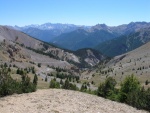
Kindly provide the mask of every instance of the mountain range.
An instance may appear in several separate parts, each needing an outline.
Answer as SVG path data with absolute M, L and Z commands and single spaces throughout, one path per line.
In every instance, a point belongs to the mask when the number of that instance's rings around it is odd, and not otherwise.
M 87 29 L 91 27 L 89 26 L 77 25 L 71 24 L 67 24 L 55 23 L 57 24 L 50 23 L 47 23 L 39 25 L 37 24 L 27 25 L 22 27 L 16 26 L 7 26 L 14 29 L 19 30 L 33 37 L 35 37 L 43 41 L 49 42 L 51 39 L 55 37 L 60 35 L 61 34 L 70 32 L 75 30 L 79 28 L 82 28 Z
M 96 50 L 100 50 L 99 51 L 107 56 L 112 57 L 119 55 L 120 55 L 127 52 L 135 49 L 141 46 L 150 41 L 150 27 L 146 28 L 144 28 L 139 30 L 139 31 L 125 35 L 123 35 L 117 38 L 107 41 L 103 43 L 101 43 L 95 47 Z
M 150 25 L 150 23 L 146 22 L 132 22 L 128 24 L 124 24 L 117 26 L 108 26 L 105 24 L 98 24 L 94 26 L 82 26 L 70 24 L 57 24 L 47 23 L 40 25 L 30 25 L 22 27 L 14 26 L 8 26 L 10 27 L 21 31 L 27 34 L 40 40 L 42 40 L 50 43 L 62 48 L 75 51 L 80 49 L 87 48 L 91 48 L 97 50 L 103 54 L 112 57 L 119 55 L 132 50 L 140 46 L 149 41 L 149 34 L 147 29 L 149 29 Z M 147 34 L 148 36 L 145 35 Z M 142 37 L 140 38 L 137 37 Z
M 97 50 L 106 55 L 106 56 L 113 57 L 124 53 L 135 49 L 135 48 L 139 47 L 145 43 L 149 41 L 149 34 L 150 23 L 144 22 L 131 22 L 131 23 L 118 26 L 114 27 L 111 27 L 104 24 L 99 24 L 88 29 L 89 30 L 82 29 L 78 29 L 69 33 L 62 34 L 52 39 L 51 41 L 58 46 L 71 50 L 76 50 L 84 48 L 92 48 Z
M 52 43 L 67 49 L 72 50 L 76 50 L 84 48 L 92 48 L 98 44 L 105 41 L 115 38 L 116 35 L 107 31 L 103 30 L 99 30 L 95 29 L 92 31 L 91 32 L 83 29 L 78 29 L 69 33 L 66 33 L 52 39 L 51 41 Z

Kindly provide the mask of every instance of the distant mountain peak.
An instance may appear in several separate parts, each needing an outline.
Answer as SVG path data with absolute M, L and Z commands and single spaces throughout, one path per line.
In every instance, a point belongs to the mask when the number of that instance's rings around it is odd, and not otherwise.
M 95 24 L 97 25 L 93 26 L 93 28 L 97 28 L 100 29 L 101 27 L 101 29 L 109 27 L 105 24 Z
M 92 32 L 96 30 L 104 30 L 108 31 L 109 29 L 109 27 L 105 24 L 97 24 L 91 28 L 90 31 Z

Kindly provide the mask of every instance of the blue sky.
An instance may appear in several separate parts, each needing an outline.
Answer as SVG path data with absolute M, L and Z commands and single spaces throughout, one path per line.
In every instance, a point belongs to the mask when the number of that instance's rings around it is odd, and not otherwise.
M 41 24 L 49 22 L 54 23 L 69 23 L 79 25 L 89 25 L 102 24 L 104 23 L 111 26 L 114 26 L 122 24 L 126 24 L 132 22 L 141 21 L 145 21 L 150 22 L 150 0 L 0 0 L 0 25 L 15 25 L 22 26 L 32 24 Z

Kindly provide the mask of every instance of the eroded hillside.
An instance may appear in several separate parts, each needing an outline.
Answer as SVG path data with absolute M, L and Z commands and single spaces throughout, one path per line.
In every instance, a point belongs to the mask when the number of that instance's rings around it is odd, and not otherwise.
M 22 56 L 25 60 L 28 56 L 28 61 L 30 57 L 30 61 L 31 60 L 35 62 L 44 63 L 50 65 L 54 64 L 54 66 L 58 67 L 59 65 L 59 63 L 58 62 L 72 65 L 76 65 L 76 66 L 80 65 L 82 66 L 91 65 L 91 62 L 94 62 L 94 64 L 95 66 L 98 62 L 93 61 L 98 59 L 95 55 L 94 59 L 90 62 L 86 61 L 83 57 L 77 54 L 75 56 L 74 52 L 66 50 L 61 49 L 48 43 L 38 40 L 27 35 L 21 32 L 8 28 L 9 27 L 0 26 L 0 34 L 1 50 L 5 49 L 3 53 L 9 54 L 8 56 L 14 57 L 14 55 L 17 56 Z M 5 58 L 5 60 L 6 60 L 5 56 L 1 54 L 1 57 Z M 13 59 L 15 59 L 19 60 L 20 58 L 17 57 Z M 32 50 L 34 52 L 32 52 L 28 50 Z M 81 61 L 85 61 L 84 63 L 85 64 L 81 64 L 84 62 Z M 50 58 L 52 61 L 52 62 L 49 60 Z M 57 62 L 55 65 L 55 60 Z M 66 66 L 68 65 L 64 65 L 64 67 Z M 57 64 L 58 63 L 58 66 Z

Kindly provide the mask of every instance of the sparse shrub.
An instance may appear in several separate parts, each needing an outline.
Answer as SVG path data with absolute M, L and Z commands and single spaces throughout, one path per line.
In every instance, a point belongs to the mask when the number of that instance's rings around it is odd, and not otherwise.
M 81 87 L 80 91 L 85 92 L 87 91 L 87 84 L 85 83 L 83 83 Z
M 45 82 L 47 82 L 47 75 L 45 78 Z
M 18 68 L 16 72 L 16 74 L 20 74 L 20 69 Z
M 149 83 L 149 81 L 147 79 L 145 82 L 145 85 L 148 85 Z
M 69 87 L 69 81 L 70 80 L 66 79 L 64 85 L 61 87 L 64 89 L 69 89 L 70 85 Z
M 35 73 L 35 68 L 33 67 L 31 67 L 31 70 L 34 75 Z
M 93 80 L 92 82 L 90 83 L 94 85 L 95 84 Z
M 96 76 L 94 75 L 93 73 L 92 77 Z
M 4 63 L 4 67 L 8 67 L 7 63 Z
M 64 84 L 61 78 L 60 83 L 62 86 Z
M 9 72 L 11 72 L 11 68 L 9 66 L 8 71 Z
M 41 63 L 38 63 L 38 67 L 41 67 Z

